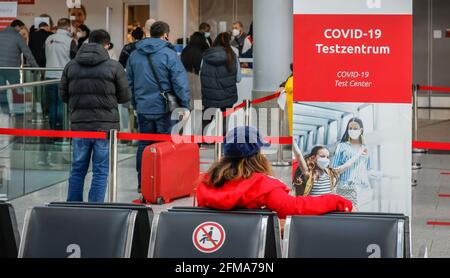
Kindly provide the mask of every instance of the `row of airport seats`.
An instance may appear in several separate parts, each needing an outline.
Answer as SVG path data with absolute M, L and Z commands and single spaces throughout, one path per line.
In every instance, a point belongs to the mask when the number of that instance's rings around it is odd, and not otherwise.
M 235 210 L 226 212 L 194 207 L 179 207 L 155 215 L 150 207 L 142 205 L 119 204 L 53 203 L 27 210 L 21 240 L 19 236 L 13 207 L 7 203 L 0 203 L 0 257 L 39 258 L 401 258 L 410 257 L 409 218 L 399 214 L 371 214 L 367 213 L 341 214 L 336 213 L 323 216 L 296 216 L 287 218 L 282 240 L 279 221 L 275 213 L 264 210 Z

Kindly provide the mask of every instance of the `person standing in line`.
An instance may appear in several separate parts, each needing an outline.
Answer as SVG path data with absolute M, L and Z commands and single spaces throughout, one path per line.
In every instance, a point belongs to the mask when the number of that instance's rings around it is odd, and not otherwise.
M 136 50 L 131 55 L 128 61 L 127 68 L 127 73 L 129 84 L 133 94 L 132 103 L 138 116 L 139 133 L 158 134 L 170 134 L 172 127 L 171 113 L 163 95 L 163 93 L 171 92 L 176 98 L 180 107 L 189 110 L 191 94 L 185 69 L 173 45 L 169 41 L 170 27 L 166 22 L 159 21 L 152 25 L 150 30 L 151 38 L 140 41 L 136 46 Z M 138 146 L 136 168 L 138 175 L 138 192 L 141 193 L 141 175 L 142 155 L 145 148 L 153 143 L 148 141 L 140 141 Z M 188 116 L 186 112 L 183 116 L 186 118 Z
M 145 34 L 142 28 L 138 27 L 131 33 L 131 34 L 134 41 L 124 46 L 121 52 L 119 60 L 119 61 L 125 69 L 126 68 L 128 60 L 130 56 L 136 49 L 136 44 L 144 38 Z
M 233 107 L 238 100 L 238 94 L 237 85 L 241 80 L 241 70 L 239 60 L 235 54 L 231 47 L 231 38 L 230 34 L 225 32 L 218 35 L 213 45 L 213 48 L 208 49 L 204 54 L 201 66 L 200 74 L 201 80 L 203 106 L 205 112 L 209 109 L 219 109 L 222 111 Z M 212 121 L 208 119 L 203 119 L 203 130 L 205 130 L 206 126 Z M 224 117 L 224 134 L 226 134 L 226 120 Z
M 87 41 L 90 35 L 90 29 L 85 25 L 83 24 L 79 26 L 77 30 L 77 39 L 78 39 L 77 43 L 78 49 Z
M 247 37 L 247 35 L 244 30 L 244 26 L 242 22 L 238 21 L 237 21 L 233 23 L 232 30 L 232 40 L 231 45 L 237 52 L 237 56 L 240 57 L 244 52 L 244 47 Z
M 158 22 L 155 19 L 151 18 L 147 20 L 144 27 L 145 37 L 146 38 L 150 38 L 151 36 L 150 32 L 152 25 L 156 22 Z
M 61 78 L 60 93 L 63 103 L 68 103 L 70 108 L 71 126 L 72 131 L 108 132 L 112 130 L 120 130 L 120 120 L 118 105 L 130 101 L 131 94 L 123 67 L 117 62 L 110 59 L 107 51 L 111 41 L 110 35 L 105 30 L 97 30 L 92 32 L 87 43 L 82 46 L 74 60 L 70 61 L 65 68 Z M 72 202 L 83 202 L 84 183 L 91 159 L 93 164 L 93 176 L 88 199 L 89 202 L 104 202 L 109 170 L 109 141 L 102 139 L 72 139 L 73 156 L 71 174 L 69 180 L 69 187 L 67 201 Z
M 35 58 L 39 66 L 39 67 L 44 68 L 46 67 L 46 63 L 45 44 L 46 41 L 49 36 L 53 35 L 53 33 L 49 31 L 51 30 L 49 25 L 45 22 L 41 22 L 38 27 L 39 29 L 36 31 L 30 33 L 29 46 L 29 47 Z
M 21 29 L 25 28 L 25 24 L 19 20 L 14 20 L 6 29 L 0 32 L 0 67 L 20 67 L 22 63 L 22 53 L 28 65 L 35 68 L 39 67 L 31 51 L 20 34 L 19 33 Z M 0 86 L 8 84 L 20 84 L 20 70 L 0 70 Z M 2 112 L 8 114 L 10 113 L 8 100 L 6 92 L 0 90 L 0 103 Z
M 77 44 L 73 37 L 70 20 L 66 18 L 58 20 L 56 33 L 48 37 L 45 44 L 46 64 L 46 68 L 63 68 L 68 64 L 70 60 L 74 58 L 77 52 Z M 49 113 L 50 128 L 53 130 L 63 130 L 63 104 L 58 95 L 58 84 L 47 85 L 46 97 Z M 47 70 L 45 76 L 46 80 L 51 80 L 60 79 L 62 75 L 62 71 L 53 71 Z
M 200 68 L 203 56 L 205 52 L 209 47 L 205 40 L 204 34 L 199 32 L 195 32 L 191 37 L 187 46 L 183 51 L 181 55 L 181 59 L 185 68 L 187 72 L 192 96 L 190 106 L 193 112 L 191 116 L 191 134 L 196 135 L 202 135 L 202 109 L 203 111 L 202 101 L 201 84 L 199 75 L 200 73 Z
M 213 41 L 211 37 L 211 27 L 208 23 L 204 22 L 199 25 L 199 33 L 203 34 L 204 38 L 205 41 L 209 49 L 210 48 L 211 48 L 213 44 Z

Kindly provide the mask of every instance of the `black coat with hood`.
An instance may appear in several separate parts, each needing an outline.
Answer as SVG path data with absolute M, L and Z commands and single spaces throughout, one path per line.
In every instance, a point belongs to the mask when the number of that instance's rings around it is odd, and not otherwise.
M 236 63 L 231 68 L 228 66 L 227 53 L 223 47 L 213 47 L 205 52 L 203 59 L 200 76 L 201 76 L 201 81 L 203 101 L 203 105 L 208 108 L 231 108 L 238 101 L 237 78 L 237 72 L 238 68 Z M 237 57 L 235 57 L 235 61 L 237 61 Z
M 64 70 L 60 86 L 60 92 L 63 102 L 68 103 L 71 116 L 71 129 L 74 131 L 108 131 L 112 129 L 120 130 L 120 118 L 118 108 L 118 104 L 123 104 L 131 100 L 131 94 L 125 72 L 123 68 L 117 61 L 111 60 L 107 52 L 102 45 L 89 43 L 82 46 L 74 60 L 68 63 Z

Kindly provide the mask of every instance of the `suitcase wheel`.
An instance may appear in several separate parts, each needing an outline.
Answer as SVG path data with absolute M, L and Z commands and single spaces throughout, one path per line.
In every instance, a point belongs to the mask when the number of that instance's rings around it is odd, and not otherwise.
M 147 202 L 143 195 L 141 195 L 140 199 L 139 199 L 141 204 L 147 204 Z
M 164 205 L 165 203 L 164 198 L 160 197 L 158 197 L 156 201 L 157 205 Z

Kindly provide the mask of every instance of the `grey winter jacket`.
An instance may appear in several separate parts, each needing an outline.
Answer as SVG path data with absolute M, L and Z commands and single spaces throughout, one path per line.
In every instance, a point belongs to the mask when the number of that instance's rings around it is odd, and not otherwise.
M 62 101 L 69 104 L 71 123 L 71 129 L 74 131 L 108 131 L 112 129 L 120 130 L 120 118 L 118 108 L 118 104 L 123 104 L 131 100 L 131 94 L 125 72 L 122 66 L 116 61 L 110 59 L 108 53 L 100 44 L 88 43 L 82 46 L 78 52 L 76 58 L 68 63 L 63 72 L 60 87 L 60 92 Z
M 7 27 L 6 29 L 0 32 L 0 67 L 21 67 L 21 54 L 23 53 L 27 61 L 27 64 L 33 67 L 39 67 L 31 51 L 28 46 L 25 42 L 20 34 L 12 27 Z

